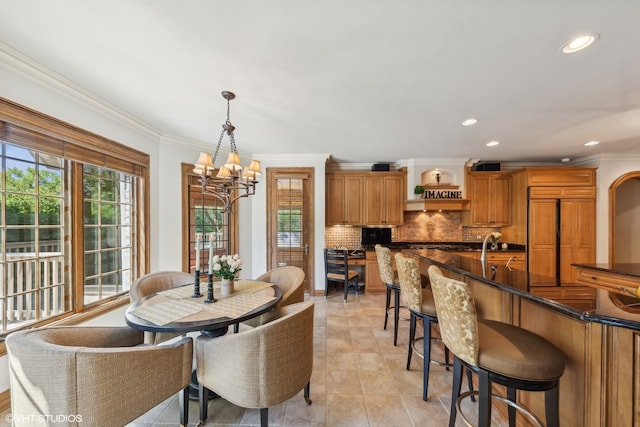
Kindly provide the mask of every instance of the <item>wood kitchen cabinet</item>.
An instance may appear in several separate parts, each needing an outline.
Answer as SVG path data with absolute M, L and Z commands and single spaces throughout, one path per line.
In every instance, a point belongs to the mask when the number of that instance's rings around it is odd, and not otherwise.
M 364 175 L 347 174 L 333 173 L 327 174 L 326 197 L 326 226 L 339 225 L 354 225 L 352 226 L 364 225 Z
M 378 265 L 377 256 L 375 251 L 367 251 L 366 254 L 365 276 L 366 280 L 366 292 L 372 292 L 374 293 L 386 291 L 386 284 L 381 279 Z M 395 271 L 395 255 L 400 251 L 391 251 L 392 262 Z
M 365 180 L 364 201 L 365 206 L 364 211 L 364 222 L 368 225 L 403 225 L 406 187 L 404 173 L 388 172 L 390 173 L 379 173 L 367 176 Z
M 331 172 L 326 174 L 326 226 L 351 225 L 355 226 L 370 225 L 383 225 L 390 226 L 403 224 L 406 192 L 406 170 L 383 172 Z
M 527 167 L 512 172 L 513 186 L 512 225 L 501 228 L 502 240 L 527 246 L 527 271 L 535 274 L 535 280 L 530 286 L 547 286 L 568 285 L 577 284 L 577 274 L 572 264 L 581 263 L 586 264 L 595 262 L 596 234 L 596 175 L 595 168 L 583 167 Z
M 471 199 L 470 222 L 474 225 L 481 225 L 500 226 L 509 225 L 511 221 L 512 187 L 512 178 L 510 173 L 506 172 L 469 172 L 469 198 Z
M 526 252 L 487 252 L 486 255 L 487 263 L 489 264 L 505 266 L 508 264 L 509 268 L 520 270 L 526 270 Z

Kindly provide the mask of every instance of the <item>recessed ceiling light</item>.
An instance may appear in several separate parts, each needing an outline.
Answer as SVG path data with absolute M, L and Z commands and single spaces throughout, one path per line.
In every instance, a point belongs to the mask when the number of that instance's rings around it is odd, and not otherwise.
M 493 147 L 499 145 L 499 141 L 491 141 L 487 143 L 486 146 L 491 147 Z
M 584 49 L 594 43 L 599 38 L 599 34 L 595 33 L 583 35 L 576 37 L 565 44 L 562 48 L 562 52 L 568 54 L 577 52 Z
M 599 144 L 601 142 L 597 141 L 590 141 L 584 144 L 586 146 L 594 146 Z
M 478 121 L 478 119 L 474 118 L 469 118 L 465 120 L 462 123 L 463 126 L 471 126 L 477 123 Z
M 563 158 L 562 157 L 561 162 L 565 163 L 570 162 L 571 159 L 569 158 Z

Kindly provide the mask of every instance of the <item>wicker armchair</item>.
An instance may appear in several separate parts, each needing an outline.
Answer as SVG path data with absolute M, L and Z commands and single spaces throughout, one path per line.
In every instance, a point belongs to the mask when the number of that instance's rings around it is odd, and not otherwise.
M 312 371 L 313 359 L 313 334 L 314 302 L 302 302 L 285 306 L 272 311 L 270 321 L 255 328 L 238 333 L 215 338 L 202 335 L 196 339 L 196 355 L 197 377 L 200 384 L 200 420 L 203 425 L 207 417 L 207 402 L 209 389 L 233 404 L 246 408 L 260 408 L 261 426 L 268 426 L 268 407 L 287 400 L 296 395 L 303 388 L 305 399 L 310 405 L 309 392 L 309 383 Z
M 38 425 L 119 427 L 132 421 L 176 393 L 180 391 L 180 424 L 187 425 L 187 390 L 191 376 L 193 347 L 191 338 L 184 338 L 170 345 L 156 346 L 140 345 L 143 341 L 143 333 L 128 327 L 50 327 L 15 332 L 9 335 L 6 341 L 9 363 L 13 425 L 17 427 Z
M 149 295 L 165 290 L 193 283 L 194 281 L 194 276 L 188 273 L 176 271 L 161 271 L 159 272 L 149 273 L 140 277 L 132 283 L 129 293 L 131 302 L 135 302 Z M 146 342 L 157 344 L 181 335 L 180 333 L 172 333 L 162 332 L 158 333 L 152 332 L 146 332 L 147 336 Z
M 298 267 L 292 266 L 285 266 L 272 269 L 261 275 L 255 280 L 272 283 L 280 287 L 283 293 L 282 297 L 277 306 L 280 307 L 287 305 L 304 301 L 304 289 L 303 284 L 305 277 L 304 270 Z

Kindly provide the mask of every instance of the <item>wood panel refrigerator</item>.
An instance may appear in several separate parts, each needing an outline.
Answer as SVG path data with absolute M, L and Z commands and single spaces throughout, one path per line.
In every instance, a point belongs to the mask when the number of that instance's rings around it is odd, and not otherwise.
M 576 283 L 576 273 L 571 264 L 578 263 L 595 263 L 595 218 L 596 208 L 594 187 L 585 188 L 529 187 L 528 192 L 528 218 L 527 247 L 529 248 L 528 267 L 530 273 L 538 274 L 535 285 L 552 286 Z

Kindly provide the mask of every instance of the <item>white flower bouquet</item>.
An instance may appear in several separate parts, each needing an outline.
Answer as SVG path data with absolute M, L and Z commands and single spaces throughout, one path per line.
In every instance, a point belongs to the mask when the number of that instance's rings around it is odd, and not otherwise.
M 234 280 L 241 270 L 242 264 L 238 254 L 232 255 L 217 255 L 213 256 L 212 261 L 213 265 L 212 269 L 215 276 L 220 277 L 225 279 Z

